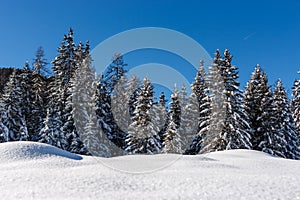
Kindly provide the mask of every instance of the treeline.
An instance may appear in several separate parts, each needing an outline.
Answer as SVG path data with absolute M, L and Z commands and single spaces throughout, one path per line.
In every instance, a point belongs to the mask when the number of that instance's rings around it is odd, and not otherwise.
M 238 68 L 232 64 L 232 54 L 226 49 L 222 55 L 218 49 L 208 72 L 206 72 L 202 61 L 191 86 L 192 93 L 188 96 L 184 86 L 178 90 L 175 86 L 169 105 L 163 92 L 156 101 L 153 83 L 146 77 L 142 82 L 136 77 L 127 77 L 123 57 L 119 54 L 115 54 L 110 65 L 101 77 L 97 77 L 91 63 L 89 43 L 76 45 L 73 38 L 73 32 L 71 28 L 69 32 L 64 38 L 56 56 L 52 63 L 53 76 L 45 76 L 46 63 L 41 47 L 38 51 L 32 67 L 27 62 L 22 71 L 12 70 L 0 99 L 0 142 L 27 140 L 46 143 L 74 153 L 108 157 L 126 154 L 147 154 L 166 153 L 193 154 L 232 149 L 254 149 L 285 158 L 300 159 L 299 141 L 300 131 L 300 81 L 295 81 L 293 88 L 293 98 L 291 103 L 280 79 L 275 90 L 271 89 L 266 74 L 260 66 L 256 67 L 244 91 L 239 88 L 238 75 Z

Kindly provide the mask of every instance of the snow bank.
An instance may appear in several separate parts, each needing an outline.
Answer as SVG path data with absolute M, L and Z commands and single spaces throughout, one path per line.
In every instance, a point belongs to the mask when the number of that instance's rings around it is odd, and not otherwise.
M 187 199 L 191 200 L 196 199 L 279 199 L 300 199 L 300 161 L 296 161 L 273 157 L 261 152 L 245 150 L 234 150 L 194 156 L 161 155 L 149 156 L 126 156 L 107 159 L 75 155 L 44 144 L 25 142 L 15 142 L 11 143 L 0 144 L 0 184 L 1 198 L 6 200 L 15 199 L 115 199 L 125 200 L 130 199 Z M 167 160 L 173 163 L 151 173 L 144 173 L 136 174 L 120 172 L 120 165 L 132 171 L 140 169 L 149 165 L 154 162 L 163 163 Z
M 0 143 L 0 161 L 10 161 L 32 159 L 38 159 L 50 157 L 62 157 L 71 159 L 78 160 L 82 159 L 82 157 L 49 145 L 41 143 L 29 142 L 8 142 L 6 143 Z

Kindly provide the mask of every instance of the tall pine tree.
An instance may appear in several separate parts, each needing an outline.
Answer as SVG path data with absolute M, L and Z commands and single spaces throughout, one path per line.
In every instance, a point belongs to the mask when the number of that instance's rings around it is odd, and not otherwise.
M 153 103 L 154 95 L 153 86 L 148 78 L 145 78 L 144 82 L 137 94 L 136 100 L 136 104 L 132 119 L 132 123 L 130 125 L 128 129 L 128 134 L 126 140 L 127 146 L 126 150 L 131 153 L 136 154 L 134 153 L 153 154 L 159 152 L 161 148 L 158 133 L 158 128 L 154 124 L 151 118 L 150 111 L 152 107 Z

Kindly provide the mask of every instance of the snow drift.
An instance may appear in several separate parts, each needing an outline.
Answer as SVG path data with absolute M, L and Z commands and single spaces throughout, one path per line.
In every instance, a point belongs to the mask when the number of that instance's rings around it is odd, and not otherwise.
M 273 157 L 261 152 L 245 150 L 233 150 L 194 156 L 182 156 L 166 167 L 151 173 L 142 173 L 138 174 L 126 173 L 112 167 L 124 165 L 133 169 L 138 168 L 137 165 L 145 166 L 152 162 L 162 162 L 173 159 L 177 155 L 131 156 L 126 156 L 107 159 L 75 155 L 45 144 L 29 142 L 13 142 L 0 144 L 0 183 L 1 199 L 120 199 L 124 200 L 129 199 L 300 199 L 300 161 L 290 160 Z

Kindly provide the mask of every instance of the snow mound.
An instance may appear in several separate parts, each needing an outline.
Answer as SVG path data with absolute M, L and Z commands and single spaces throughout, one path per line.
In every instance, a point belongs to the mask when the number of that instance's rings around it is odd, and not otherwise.
M 78 156 L 45 144 L 29 142 L 12 142 L 0 144 L 0 184 L 1 198 L 6 200 L 15 199 L 64 199 L 68 200 L 95 199 L 119 200 L 136 199 L 150 200 L 155 199 L 164 199 L 168 200 L 183 199 L 199 200 L 224 199 L 238 200 L 245 199 L 250 200 L 265 199 L 269 200 L 278 199 L 300 199 L 300 161 L 278 158 L 261 152 L 249 150 L 233 150 L 217 152 L 193 156 L 181 156 L 173 154 L 147 155 L 134 155 L 111 158 L 99 158 L 88 156 Z M 145 171 L 147 173 L 126 173 Z
M 32 159 L 38 159 L 52 157 L 61 157 L 76 160 L 81 160 L 82 158 L 83 157 L 68 152 L 53 146 L 41 143 L 33 142 L 28 142 L 23 141 L 19 142 L 12 142 L 0 143 L 0 161 L 8 161 Z

